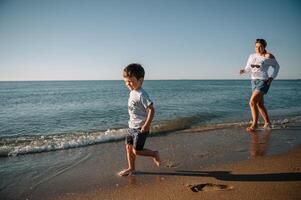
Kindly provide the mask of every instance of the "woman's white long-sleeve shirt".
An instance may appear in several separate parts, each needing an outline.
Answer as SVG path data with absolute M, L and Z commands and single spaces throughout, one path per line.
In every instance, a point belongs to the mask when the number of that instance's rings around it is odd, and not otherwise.
M 247 73 L 251 72 L 251 79 L 255 79 L 266 80 L 270 77 L 271 77 L 274 79 L 275 79 L 278 73 L 280 67 L 276 59 L 272 58 L 267 58 L 258 54 L 255 53 L 250 55 L 245 68 L 245 72 Z M 273 71 L 271 75 L 268 74 L 269 67 L 273 67 Z M 252 65 L 259 66 L 259 68 L 255 67 L 251 67 Z

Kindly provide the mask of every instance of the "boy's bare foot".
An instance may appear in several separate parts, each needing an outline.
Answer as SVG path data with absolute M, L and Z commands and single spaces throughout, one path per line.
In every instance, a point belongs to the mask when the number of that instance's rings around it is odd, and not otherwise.
M 155 157 L 153 159 L 156 165 L 159 167 L 161 162 L 160 160 L 159 153 L 158 151 L 155 151 Z
M 117 174 L 120 176 L 128 176 L 134 173 L 136 171 L 132 169 L 125 169 L 121 171 Z

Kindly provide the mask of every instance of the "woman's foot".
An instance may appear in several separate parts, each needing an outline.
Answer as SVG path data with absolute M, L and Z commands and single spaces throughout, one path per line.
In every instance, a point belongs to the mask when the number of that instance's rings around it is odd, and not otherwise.
M 121 171 L 117 174 L 120 176 L 128 176 L 134 173 L 136 171 L 132 169 L 125 169 Z
M 158 151 L 155 151 L 155 157 L 153 159 L 156 165 L 159 167 L 161 162 L 160 160 L 159 153 Z
M 263 129 L 271 129 L 272 126 L 271 123 L 265 123 L 263 127 Z
M 250 131 L 248 132 L 252 131 L 255 131 L 257 127 L 256 125 L 252 125 L 248 127 L 247 126 L 246 131 Z

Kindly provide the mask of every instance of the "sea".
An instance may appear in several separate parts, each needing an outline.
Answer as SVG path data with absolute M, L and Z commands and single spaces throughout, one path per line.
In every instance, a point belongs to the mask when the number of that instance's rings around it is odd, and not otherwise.
M 128 118 L 127 103 L 129 92 L 122 80 L 105 81 L 100 79 L 99 81 L 34 81 L 0 82 L 0 157 L 11 157 L 28 154 L 61 150 L 117 141 L 121 140 L 125 137 L 128 124 Z M 151 129 L 152 135 L 192 128 L 210 127 L 213 129 L 222 125 L 233 126 L 240 124 L 245 125 L 250 121 L 251 117 L 249 106 L 249 99 L 252 94 L 250 80 L 146 80 L 143 86 L 154 103 L 155 111 L 155 116 Z M 301 116 L 301 80 L 274 80 L 265 99 L 265 104 L 273 124 L 284 124 Z

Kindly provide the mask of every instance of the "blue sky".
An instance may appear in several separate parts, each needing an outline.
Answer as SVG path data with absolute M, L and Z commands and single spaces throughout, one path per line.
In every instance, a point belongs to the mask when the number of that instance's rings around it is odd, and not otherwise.
M 122 69 L 131 62 L 140 62 L 146 69 L 146 79 L 234 79 L 249 78 L 248 74 L 243 77 L 238 75 L 239 69 L 245 66 L 249 54 L 254 52 L 254 42 L 256 38 L 265 38 L 268 43 L 267 50 L 272 52 L 276 57 L 281 67 L 278 79 L 301 79 L 301 68 L 300 64 L 301 52 L 301 3 L 297 0 L 277 1 L 269 1 L 255 0 L 251 1 L 231 0 L 139 0 L 106 0 L 0 0 L 0 81 L 11 80 L 94 80 L 121 79 Z

